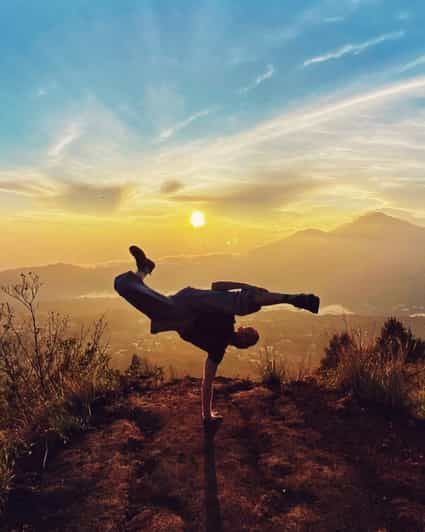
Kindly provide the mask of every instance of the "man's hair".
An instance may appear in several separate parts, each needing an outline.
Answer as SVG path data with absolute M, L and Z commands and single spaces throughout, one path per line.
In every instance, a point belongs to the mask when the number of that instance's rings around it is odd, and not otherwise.
M 236 347 L 242 349 L 248 348 L 254 345 L 258 342 L 259 338 L 259 333 L 255 328 L 251 327 L 239 327 L 239 329 L 234 333 L 232 343 Z

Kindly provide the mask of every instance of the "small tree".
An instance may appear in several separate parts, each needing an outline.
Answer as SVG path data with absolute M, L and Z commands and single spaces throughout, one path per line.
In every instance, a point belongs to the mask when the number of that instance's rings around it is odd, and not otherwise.
M 403 323 L 394 317 L 390 317 L 383 325 L 380 335 L 377 339 L 376 346 L 383 359 L 392 359 L 399 356 L 401 350 L 405 354 L 406 362 L 411 363 L 425 360 L 425 342 L 414 336 L 410 328 L 405 327 Z
M 344 332 L 340 334 L 334 334 L 331 339 L 328 346 L 325 350 L 325 355 L 321 362 L 321 368 L 325 370 L 330 370 L 336 368 L 340 362 L 344 352 L 348 351 L 354 347 L 353 336 L 347 333 L 348 332 Z

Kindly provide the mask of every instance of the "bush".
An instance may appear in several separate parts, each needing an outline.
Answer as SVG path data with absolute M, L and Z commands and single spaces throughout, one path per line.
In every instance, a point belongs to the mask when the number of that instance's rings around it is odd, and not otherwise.
M 280 389 L 283 384 L 289 380 L 289 372 L 288 367 L 283 358 L 278 356 L 273 346 L 266 346 L 260 349 L 260 358 L 257 369 L 261 383 L 267 387 L 274 389 Z
M 14 460 L 13 451 L 6 445 L 2 442 L 0 445 L 0 512 L 3 511 L 5 505 L 7 500 L 7 496 L 11 488 L 14 475 Z
M 329 382 L 351 393 L 359 399 L 364 400 L 384 406 L 393 410 L 404 410 L 408 408 L 415 408 L 416 398 L 421 396 L 420 391 L 423 387 L 424 362 L 421 353 L 423 342 L 419 339 L 414 338 L 410 330 L 405 328 L 402 323 L 394 318 L 389 318 L 385 323 L 378 338 L 367 338 L 360 330 L 333 335 L 320 366 Z
M 116 385 L 116 373 L 109 366 L 108 346 L 103 340 L 106 324 L 102 317 L 87 328 L 81 327 L 77 334 L 71 334 L 69 317 L 51 312 L 41 321 L 37 300 L 41 285 L 37 274 L 21 274 L 20 283 L 2 288 L 3 292 L 23 310 L 19 316 L 13 306 L 8 301 L 0 305 L 0 430 L 3 437 L 0 443 L 0 497 L 4 498 L 11 478 L 9 473 L 13 467 L 12 457 L 16 458 L 20 453 L 9 449 L 16 449 L 16 441 L 27 441 L 53 433 L 65 442 L 71 432 L 85 429 L 91 414 L 91 405 L 95 397 Z
M 402 350 L 405 356 L 406 362 L 416 362 L 425 360 L 425 342 L 414 336 L 410 328 L 406 328 L 403 323 L 391 316 L 383 325 L 380 335 L 377 340 L 377 347 L 386 358 L 397 358 Z
M 335 369 L 338 365 L 345 351 L 353 348 L 353 341 L 351 336 L 346 332 L 339 334 L 334 334 L 329 343 L 329 346 L 325 350 L 325 355 L 321 362 L 321 367 L 326 370 Z
M 148 358 L 142 357 L 134 353 L 129 367 L 127 371 L 127 375 L 131 378 L 136 379 L 140 379 L 148 382 L 149 386 L 158 387 L 164 382 L 165 378 L 165 373 L 162 367 L 150 362 Z

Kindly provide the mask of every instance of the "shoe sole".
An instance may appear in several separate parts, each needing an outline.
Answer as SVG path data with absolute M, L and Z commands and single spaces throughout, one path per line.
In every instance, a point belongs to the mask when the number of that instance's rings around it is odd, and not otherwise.
M 320 298 L 316 296 L 315 299 L 314 303 L 309 310 L 311 310 L 312 313 L 318 314 L 320 305 Z

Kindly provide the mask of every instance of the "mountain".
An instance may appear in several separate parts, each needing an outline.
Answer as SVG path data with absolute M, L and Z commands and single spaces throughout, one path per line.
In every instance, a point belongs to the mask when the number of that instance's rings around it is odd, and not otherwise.
M 170 257 L 157 261 L 157 268 L 148 282 L 156 289 L 171 292 L 185 286 L 209 287 L 212 280 L 237 280 L 265 286 L 272 290 L 288 292 L 315 292 L 321 296 L 323 305 L 339 304 L 359 313 L 390 313 L 405 308 L 409 311 L 420 312 L 425 311 L 425 228 L 379 213 L 370 213 L 329 232 L 310 229 L 298 232 L 287 238 L 256 248 L 245 254 L 213 254 L 201 256 Z M 91 268 L 62 264 L 33 268 L 45 283 L 42 294 L 45 299 L 53 300 L 83 296 L 89 294 L 113 294 L 113 276 L 134 267 L 129 263 L 102 265 Z M 15 282 L 20 272 L 28 268 L 0 272 L 0 285 Z
M 425 229 L 380 213 L 372 213 L 329 232 L 317 231 L 302 231 L 290 237 L 255 250 L 254 255 L 259 266 L 259 272 L 267 272 L 261 278 L 277 289 L 283 282 L 293 290 L 311 290 L 317 292 L 327 304 L 340 303 L 359 312 L 392 312 L 399 306 L 424 308 L 425 302 Z
M 425 447 L 422 424 L 399 417 L 391 418 L 340 393 L 322 388 L 312 379 L 287 384 L 282 392 L 275 392 L 248 381 L 217 378 L 215 403 L 225 419 L 216 434 L 203 432 L 199 412 L 200 379 L 184 378 L 144 392 L 117 393 L 94 404 L 92 421 L 88 431 L 72 438 L 66 446 L 56 447 L 50 444 L 45 471 L 40 466 L 46 449 L 45 444 L 36 446 L 25 464 L 20 464 L 3 518 L 4 531 L 150 531 L 154 532 L 285 531 L 424 531 L 425 500 L 424 495 Z

